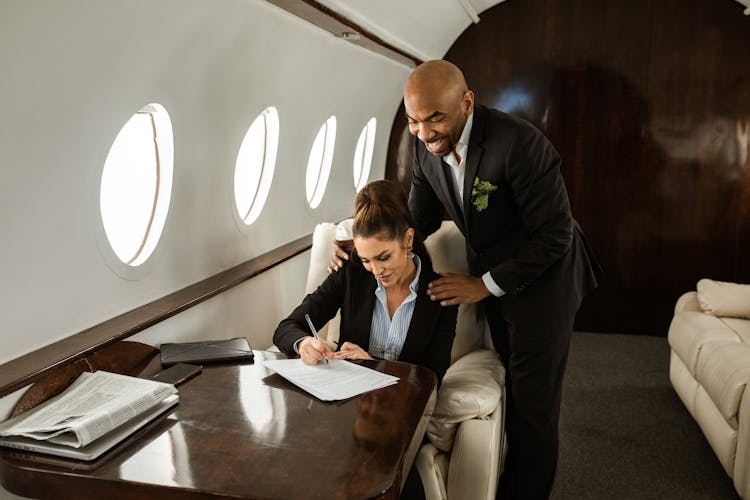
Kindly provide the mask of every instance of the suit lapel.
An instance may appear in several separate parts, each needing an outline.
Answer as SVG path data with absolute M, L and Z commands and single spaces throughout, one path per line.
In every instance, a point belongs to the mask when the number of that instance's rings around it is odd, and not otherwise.
M 365 350 L 369 349 L 370 332 L 372 323 L 372 318 L 376 299 L 375 290 L 377 286 L 376 281 L 372 274 L 360 269 L 360 277 L 358 286 L 353 287 L 353 295 L 352 304 L 357 304 L 356 313 L 352 318 L 350 329 L 352 336 L 351 342 L 361 347 Z
M 459 225 L 459 229 L 463 231 L 464 227 L 463 217 L 454 195 L 452 186 L 453 180 L 448 177 L 451 173 L 450 168 L 441 158 L 431 155 L 427 158 L 431 163 L 430 167 L 435 174 L 438 181 L 439 192 L 436 192 L 441 199 L 446 210 L 451 218 Z
M 470 231 L 471 217 L 473 213 L 473 208 L 471 196 L 474 180 L 477 176 L 479 164 L 481 160 L 484 150 L 482 143 L 484 135 L 484 109 L 476 105 L 475 109 L 471 134 L 469 140 L 469 144 L 465 166 L 465 171 L 463 191 L 463 210 L 464 222 L 466 229 L 465 235 Z
M 398 360 L 419 359 L 417 354 L 423 351 L 429 338 L 431 331 L 431 322 L 434 315 L 433 307 L 435 303 L 430 300 L 426 292 L 427 285 L 431 278 L 427 276 L 424 269 L 421 274 L 415 306 L 410 324 L 405 341 Z

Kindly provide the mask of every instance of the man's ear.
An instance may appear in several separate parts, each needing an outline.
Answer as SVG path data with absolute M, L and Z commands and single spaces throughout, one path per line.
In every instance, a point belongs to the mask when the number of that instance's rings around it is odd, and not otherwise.
M 462 107 L 462 111 L 468 116 L 473 112 L 474 104 L 474 93 L 468 89 L 464 94 L 461 101 Z

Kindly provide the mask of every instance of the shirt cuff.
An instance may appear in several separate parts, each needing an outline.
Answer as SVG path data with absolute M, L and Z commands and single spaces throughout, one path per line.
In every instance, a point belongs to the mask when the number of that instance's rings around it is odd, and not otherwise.
M 308 336 L 304 336 L 294 342 L 293 347 L 295 353 L 299 355 L 298 346 L 299 343 L 303 340 L 309 337 L 309 334 Z
M 498 298 L 506 294 L 497 284 L 491 276 L 490 272 L 486 272 L 481 277 L 483 282 L 490 293 Z M 296 343 L 295 348 L 296 350 Z

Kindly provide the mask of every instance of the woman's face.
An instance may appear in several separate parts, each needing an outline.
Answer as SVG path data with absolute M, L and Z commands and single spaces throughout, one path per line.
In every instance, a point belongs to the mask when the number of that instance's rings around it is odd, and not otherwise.
M 354 243 L 358 255 L 365 268 L 372 273 L 386 288 L 397 284 L 401 284 L 408 279 L 413 268 L 408 253 L 413 241 L 414 230 L 409 227 L 403 239 L 390 240 L 377 237 L 354 237 Z

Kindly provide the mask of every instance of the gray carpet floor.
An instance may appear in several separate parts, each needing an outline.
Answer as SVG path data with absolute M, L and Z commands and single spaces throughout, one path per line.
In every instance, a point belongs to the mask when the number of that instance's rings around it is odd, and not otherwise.
M 572 339 L 570 356 L 564 384 L 560 428 L 560 455 L 557 478 L 552 496 L 554 500 L 583 499 L 688 499 L 735 500 L 739 498 L 729 478 L 698 427 L 672 388 L 668 378 L 669 350 L 666 338 L 628 335 L 598 334 L 575 332 Z

